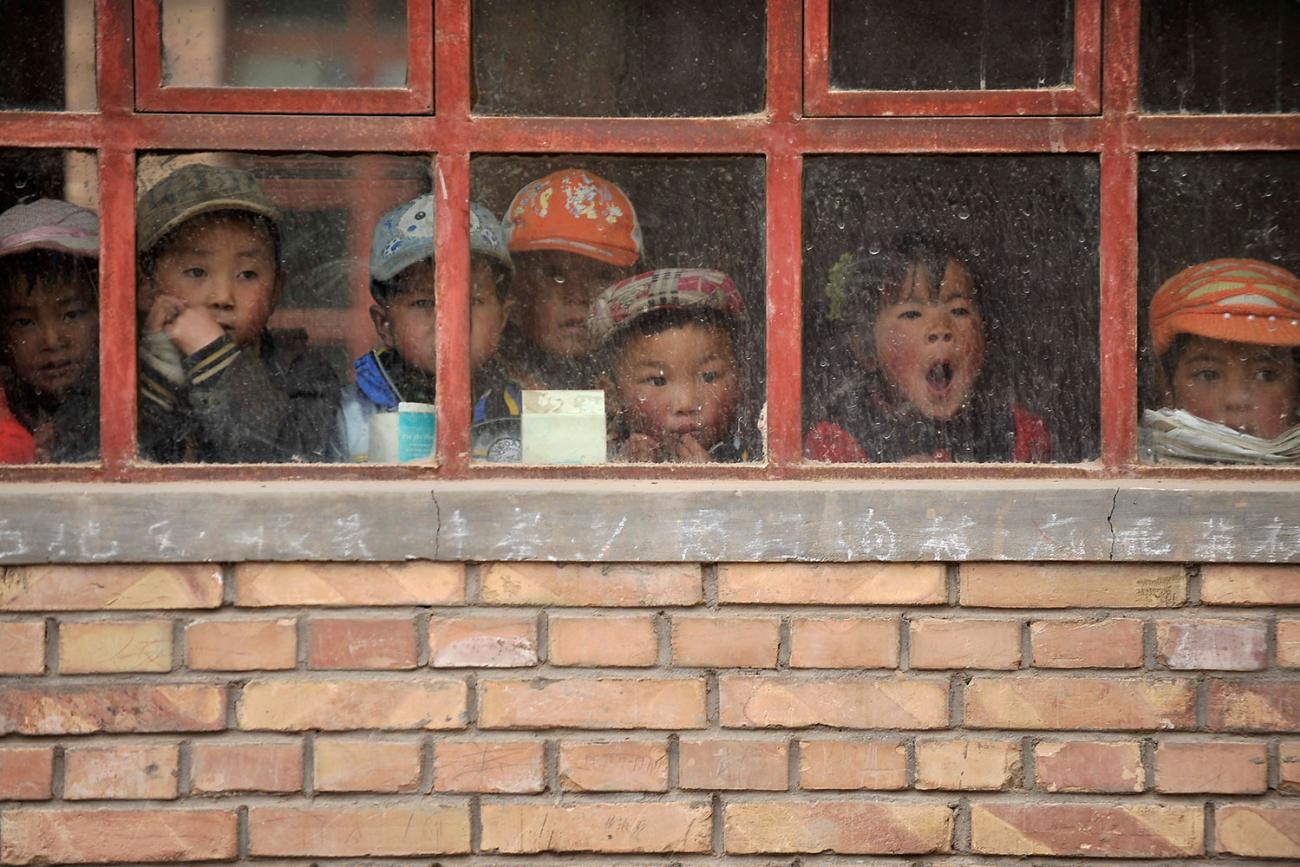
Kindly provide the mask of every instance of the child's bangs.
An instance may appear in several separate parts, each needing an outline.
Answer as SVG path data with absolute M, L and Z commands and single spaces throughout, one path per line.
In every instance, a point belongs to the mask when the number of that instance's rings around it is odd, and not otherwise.
M 91 257 L 79 256 L 59 251 L 36 249 L 0 258 L 0 286 L 22 286 L 30 297 L 40 285 L 77 285 L 87 291 L 94 302 L 98 303 L 98 261 Z

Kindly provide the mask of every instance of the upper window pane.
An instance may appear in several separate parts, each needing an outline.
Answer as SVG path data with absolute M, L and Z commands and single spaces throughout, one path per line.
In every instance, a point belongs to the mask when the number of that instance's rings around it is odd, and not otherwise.
M 693 0 L 553 0 L 543 3 L 521 3 L 516 0 L 477 0 L 473 3 L 474 111 L 484 114 L 505 115 L 624 116 L 698 116 L 744 114 L 763 110 L 765 91 L 765 13 L 763 0 L 738 0 L 726 3 L 700 3 Z
M 804 367 L 806 455 L 813 460 L 840 462 L 961 461 L 1004 462 L 1070 462 L 1094 459 L 1098 452 L 1098 163 L 1092 156 L 812 157 L 805 162 Z
M 311 88 L 400 87 L 407 82 L 407 5 L 406 0 L 169 0 L 162 0 L 163 85 L 198 87 Z
M 1300 3 L 1290 0 L 1142 0 L 1140 71 L 1141 104 L 1144 111 L 1204 113 L 1279 113 L 1300 111 Z
M 0 34 L 0 51 L 11 60 L 0 68 L 0 110 L 51 110 L 90 111 L 97 107 L 95 72 L 96 64 L 94 0 L 53 0 L 49 2 L 24 4 L 21 13 L 10 17 Z
M 980 0 L 964 3 L 923 0 L 901 3 L 891 0 L 830 0 L 830 87 L 843 90 L 972 90 L 1062 87 L 1071 83 L 1073 74 L 1074 4 L 1071 0 L 1039 0 L 1030 4 L 1016 0 Z

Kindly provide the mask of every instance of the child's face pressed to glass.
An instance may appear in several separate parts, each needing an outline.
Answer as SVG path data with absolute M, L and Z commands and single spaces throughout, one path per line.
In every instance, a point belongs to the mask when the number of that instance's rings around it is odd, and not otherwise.
M 738 400 L 737 365 L 731 338 L 725 330 L 705 324 L 689 323 L 650 334 L 629 336 L 619 354 L 614 373 L 617 404 L 621 407 L 632 434 L 643 434 L 656 440 L 667 449 L 688 436 L 707 451 L 725 436 L 734 419 Z
M 280 276 L 275 258 L 274 241 L 264 227 L 244 217 L 219 214 L 195 218 L 178 229 L 156 260 L 153 277 L 154 291 L 159 295 L 177 299 L 183 307 L 171 319 L 180 324 L 187 310 L 193 320 L 205 315 L 210 322 L 195 323 L 210 326 L 205 336 L 215 335 L 210 329 L 212 321 L 239 346 L 246 347 L 256 343 L 265 328 L 277 296 Z M 202 347 L 198 347 L 182 346 L 183 350 L 192 351 Z
M 1269 439 L 1279 436 L 1295 424 L 1297 409 L 1300 404 L 1300 376 L 1290 348 L 1221 341 L 1198 336 L 1188 336 L 1180 346 L 1172 383 L 1172 405 L 1207 420 L 1219 423 L 1248 434 Z
M 81 380 L 95 366 L 98 334 L 97 308 L 90 288 L 80 281 L 47 280 L 39 279 L 34 283 L 15 282 L 0 289 L 0 332 L 3 342 L 3 352 L 16 378 L 41 394 L 58 397 Z
M 932 275 L 928 267 L 918 262 L 908 267 L 899 286 L 886 288 L 892 300 L 881 308 L 872 327 L 877 361 L 896 393 L 927 417 L 942 420 L 953 417 L 963 406 L 982 368 L 984 345 L 982 323 L 969 270 L 950 258 L 942 275 Z
M 515 260 L 516 270 L 514 293 L 518 303 L 518 324 L 528 340 L 546 354 L 571 359 L 583 358 L 589 354 L 587 319 L 590 304 L 604 288 L 627 276 L 628 269 L 576 254 L 556 251 L 520 253 Z

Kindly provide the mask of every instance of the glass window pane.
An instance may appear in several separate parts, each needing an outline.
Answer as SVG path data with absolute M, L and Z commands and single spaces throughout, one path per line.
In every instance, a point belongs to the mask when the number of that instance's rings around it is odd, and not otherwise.
M 806 456 L 823 461 L 1082 461 L 1098 454 L 1098 163 L 1094 157 L 1025 156 L 1001 157 L 827 156 L 805 162 L 804 375 Z
M 1140 74 L 1141 105 L 1145 111 L 1204 113 L 1276 113 L 1300 111 L 1300 8 L 1294 0 L 1143 0 L 1141 13 Z
M 482 404 L 494 378 L 522 391 L 519 457 L 530 463 L 757 461 L 763 456 L 759 418 L 765 397 L 764 302 L 764 169 L 757 157 L 678 158 L 481 156 L 472 165 L 472 197 L 493 215 L 502 215 L 514 272 L 509 307 L 496 354 L 476 364 L 475 408 Z M 509 460 L 503 446 L 496 455 L 478 428 L 471 433 L 477 459 Z M 478 319 L 471 321 L 471 348 L 483 342 Z
M 140 162 L 137 236 L 140 246 L 140 451 L 146 459 L 163 462 L 247 463 L 346 460 L 351 454 L 346 442 L 357 418 L 353 363 L 377 345 L 370 277 L 371 243 L 374 224 L 394 205 L 430 190 L 428 156 L 271 156 L 224 153 L 144 156 Z
M 344 88 L 351 87 L 401 87 L 407 80 L 407 2 L 401 0 L 175 0 L 162 0 L 163 85 L 210 87 Z
M 19 14 L 10 16 L 5 28 L 0 33 L 0 52 L 11 61 L 0 66 L 0 110 L 91 111 L 97 107 L 94 0 L 49 0 L 48 2 L 25 4 Z
M 1300 186 L 1300 157 L 1294 154 L 1155 154 L 1141 157 L 1139 192 L 1139 267 L 1141 326 L 1140 400 L 1143 413 L 1142 457 L 1147 460 L 1228 463 L 1293 464 L 1300 460 L 1300 447 L 1287 437 L 1300 437 L 1300 373 L 1300 226 L 1295 195 Z
M 983 0 L 957 4 L 935 0 L 901 3 L 890 0 L 830 0 L 830 78 L 832 88 L 850 90 L 968 90 L 1059 87 L 1071 84 L 1073 73 L 1074 3 L 1070 0 L 1043 0 L 1029 4 L 1015 0 Z
M 95 461 L 99 458 L 98 257 L 99 253 L 97 168 L 93 152 L 0 149 L 0 463 L 58 463 Z
M 652 4 L 630 0 L 554 0 L 544 3 L 520 3 L 515 0 L 474 0 L 473 41 L 476 113 L 499 115 L 634 116 L 683 116 L 743 114 L 763 110 L 765 89 L 765 12 L 762 0 L 740 0 L 728 3 L 699 3 L 688 0 L 658 0 Z

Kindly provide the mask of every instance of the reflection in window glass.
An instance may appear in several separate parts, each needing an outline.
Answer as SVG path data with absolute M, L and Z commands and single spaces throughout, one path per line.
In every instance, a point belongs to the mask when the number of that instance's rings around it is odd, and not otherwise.
M 1300 222 L 1296 215 L 1295 197 L 1300 185 L 1300 160 L 1291 154 L 1183 154 L 1144 156 L 1140 162 L 1139 207 L 1139 269 L 1142 346 L 1140 396 L 1143 408 L 1143 459 L 1227 463 L 1291 464 L 1300 459 L 1300 445 L 1296 444 L 1300 386 L 1297 364 L 1300 344 Z
M 758 421 L 764 395 L 764 181 L 762 161 L 756 158 L 638 158 L 575 156 L 571 157 L 478 157 L 472 165 L 472 196 L 492 214 L 500 214 L 513 271 L 508 311 L 499 319 L 476 307 L 470 335 L 472 348 L 486 341 L 478 316 L 503 325 L 497 351 L 479 369 L 522 392 L 520 457 L 529 463 L 592 463 L 605 461 L 688 462 L 760 460 L 763 446 Z M 491 388 L 476 386 L 475 413 Z M 474 452 L 477 458 L 495 460 L 488 443 Z M 489 396 L 482 421 L 500 414 Z
M 554 0 L 544 3 L 520 3 L 515 0 L 475 0 L 473 7 L 473 57 L 476 94 L 474 111 L 485 114 L 596 116 L 675 116 L 743 114 L 762 110 L 764 101 L 765 61 L 765 14 L 762 0 L 739 0 L 727 3 L 699 3 L 688 0 L 657 0 L 651 4 L 634 0 Z
M 163 85 L 202 87 L 208 86 L 306 88 L 401 87 L 407 80 L 407 12 L 404 0 L 179 0 L 162 0 Z
M 139 245 L 139 442 L 142 455 L 151 461 L 239 463 L 350 460 L 349 434 L 356 429 L 359 394 L 351 363 L 380 344 L 370 278 L 371 240 L 376 222 L 393 206 L 429 190 L 428 157 L 306 155 L 275 157 L 235 154 L 144 156 L 140 165 L 137 237 Z
M 1300 111 L 1300 65 L 1296 59 L 1300 46 L 1300 5 L 1293 0 L 1237 0 L 1228 3 L 1215 0 L 1142 0 L 1140 71 L 1141 104 L 1144 110 L 1156 112 L 1223 113 L 1275 113 Z
M 94 461 L 99 458 L 98 271 L 99 239 L 94 155 L 76 152 L 0 150 L 0 463 L 57 463 Z
M 0 53 L 11 61 L 0 67 L 0 110 L 51 110 L 87 111 L 96 109 L 94 0 L 49 0 L 49 2 L 24 4 L 20 14 L 10 16 L 0 36 Z
M 1098 450 L 1098 164 L 1092 157 L 836 157 L 814 157 L 805 162 L 804 383 L 807 458 L 825 461 L 1077 461 L 1095 458 Z
M 1016 0 L 981 0 L 958 4 L 934 0 L 900 3 L 889 0 L 830 0 L 830 75 L 832 88 L 850 90 L 968 90 L 1057 87 L 1070 84 L 1073 74 L 1074 3 L 1070 0 L 1039 0 L 1030 4 Z

